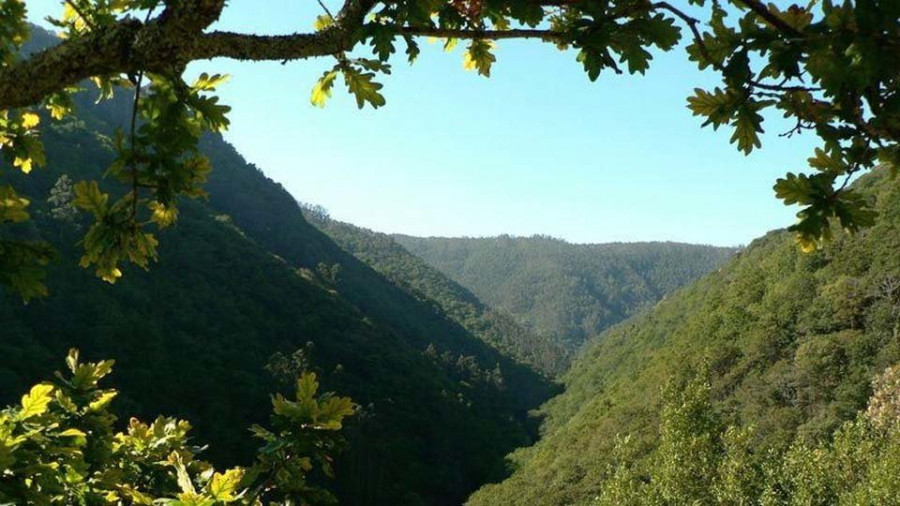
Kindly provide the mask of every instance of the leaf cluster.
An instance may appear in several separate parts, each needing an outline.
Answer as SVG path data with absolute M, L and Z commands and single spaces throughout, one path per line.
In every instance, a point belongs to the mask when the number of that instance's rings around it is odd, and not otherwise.
M 312 460 L 321 461 L 326 468 L 340 441 L 339 432 L 343 419 L 354 414 L 355 406 L 349 399 L 328 394 L 318 397 L 318 386 L 313 375 L 304 375 L 298 381 L 297 400 L 289 401 L 279 397 L 273 401 L 272 425 L 279 429 L 274 433 L 255 425 L 251 431 L 265 442 L 255 463 L 247 468 L 237 467 L 221 472 L 199 458 L 202 449 L 192 445 L 188 436 L 191 426 L 188 422 L 161 416 L 148 424 L 132 418 L 124 432 L 114 432 L 115 417 L 108 409 L 118 391 L 100 387 L 99 382 L 112 371 L 113 361 L 86 363 L 79 361 L 79 351 L 72 349 L 66 359 L 68 373 L 56 373 L 56 381 L 37 384 L 22 396 L 20 404 L 0 412 L 0 500 L 17 504 L 166 504 L 174 506 L 194 506 L 322 503 L 331 497 L 328 492 L 306 482 Z M 305 406 L 307 411 L 285 412 L 284 405 Z

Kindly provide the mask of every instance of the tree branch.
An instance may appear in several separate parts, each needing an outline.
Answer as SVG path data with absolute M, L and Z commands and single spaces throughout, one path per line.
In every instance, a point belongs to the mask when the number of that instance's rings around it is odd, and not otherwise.
M 723 63 L 713 59 L 706 45 L 698 28 L 699 20 L 689 15 L 665 1 L 662 1 L 651 4 L 651 8 L 667 10 L 686 24 L 692 33 L 693 38 L 701 54 L 713 68 L 720 72 L 724 71 Z M 803 91 L 817 91 L 819 88 L 800 86 L 786 86 L 782 84 L 772 84 L 764 83 L 758 80 L 752 79 L 748 81 L 752 87 L 764 90 L 778 92 Z
M 141 22 L 134 20 L 127 20 L 110 27 L 97 30 L 62 42 L 56 46 L 36 54 L 25 60 L 20 60 L 0 71 L 0 110 L 28 106 L 38 103 L 45 97 L 68 86 L 72 86 L 89 77 L 119 73 L 135 73 L 139 70 L 134 59 L 129 57 L 135 39 L 141 28 Z
M 443 38 L 476 39 L 501 40 L 502 39 L 531 39 L 554 40 L 563 40 L 565 34 L 551 30 L 531 29 L 489 30 L 474 30 L 452 29 L 429 28 L 409 27 L 400 27 L 397 32 L 400 35 L 423 36 Z
M 158 21 L 163 25 L 169 25 L 170 29 L 176 29 L 190 35 L 199 33 L 217 20 L 225 6 L 225 0 L 192 0 L 175 2 L 168 0 L 164 2 L 166 6 Z
M 781 19 L 773 13 L 763 4 L 756 0 L 736 0 L 736 2 L 745 6 L 783 33 L 795 37 L 800 38 L 804 37 L 804 34 Z
M 286 35 L 256 35 L 227 32 L 214 32 L 201 36 L 189 56 L 194 60 L 215 58 L 220 57 L 241 60 L 290 60 L 331 55 L 349 49 L 352 42 L 342 31 L 329 29 L 322 32 L 312 34 L 302 33 Z

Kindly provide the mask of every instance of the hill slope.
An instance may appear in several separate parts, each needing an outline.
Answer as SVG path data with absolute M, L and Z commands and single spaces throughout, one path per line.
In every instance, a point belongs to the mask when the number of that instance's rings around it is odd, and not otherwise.
M 459 324 L 487 343 L 550 376 L 555 376 L 564 372 L 568 359 L 568 351 L 559 343 L 546 336 L 540 336 L 518 324 L 509 314 L 487 306 L 471 292 L 406 250 L 389 235 L 375 232 L 331 219 L 320 213 L 306 212 L 307 219 L 342 247 L 402 288 L 426 303 L 433 304 Z
M 586 340 L 643 309 L 650 307 L 667 294 L 719 266 L 734 253 L 735 249 L 673 243 L 622 243 L 581 245 L 544 237 L 519 238 L 506 236 L 491 238 L 420 238 L 398 235 L 394 238 L 411 252 L 470 290 L 489 305 L 508 312 L 528 329 L 562 343 L 567 350 L 575 350 Z
M 54 125 L 45 117 L 48 168 L 25 177 L 10 170 L 0 171 L 3 183 L 10 181 L 33 199 L 31 211 L 35 219 L 23 233 L 59 244 L 61 256 L 48 281 L 52 296 L 24 307 L 17 298 L 0 294 L 0 402 L 11 402 L 27 386 L 58 367 L 67 347 L 80 346 L 88 358 L 117 358 L 116 382 L 123 392 L 119 413 L 144 417 L 159 413 L 188 417 L 195 425 L 197 441 L 210 444 L 209 457 L 224 464 L 245 458 L 254 445 L 245 429 L 268 414 L 268 394 L 279 385 L 264 368 L 276 351 L 288 356 L 304 348 L 307 361 L 324 376 L 324 386 L 352 396 L 364 409 L 350 429 L 350 450 L 337 464 L 337 491 L 342 504 L 457 504 L 483 481 L 503 477 L 503 453 L 529 440 L 526 413 L 549 396 L 552 387 L 545 379 L 484 343 L 431 305 L 422 302 L 352 256 L 304 220 L 294 198 L 245 161 L 217 135 L 204 139 L 202 147 L 216 168 L 208 186 L 210 202 L 185 202 L 178 226 L 161 234 L 160 263 L 146 273 L 130 267 L 117 285 L 108 286 L 77 266 L 78 224 L 53 220 L 44 196 L 63 173 L 75 180 L 94 177 L 110 162 L 109 134 L 127 118 L 127 96 L 95 107 L 90 96 L 79 97 L 79 117 Z M 52 37 L 37 30 L 36 39 L 52 44 Z M 317 273 L 322 264 L 338 277 Z
M 900 360 L 900 258 L 900 193 L 897 182 L 881 176 L 862 178 L 855 186 L 876 201 L 881 214 L 877 226 L 853 238 L 842 234 L 824 250 L 811 254 L 798 253 L 792 234 L 777 230 L 756 241 L 723 268 L 665 299 L 656 308 L 602 333 L 565 376 L 566 391 L 541 408 L 548 417 L 540 443 L 513 454 L 518 470 L 505 482 L 483 488 L 471 498 L 470 504 L 587 504 L 601 492 L 617 436 L 631 435 L 637 463 L 650 454 L 659 442 L 658 428 L 661 388 L 671 378 L 679 376 L 685 364 L 706 363 L 710 373 L 713 405 L 728 422 L 744 427 L 755 426 L 754 451 L 762 455 L 766 448 L 782 449 L 794 441 L 813 442 L 828 438 L 841 422 L 852 418 L 867 404 L 873 376 Z

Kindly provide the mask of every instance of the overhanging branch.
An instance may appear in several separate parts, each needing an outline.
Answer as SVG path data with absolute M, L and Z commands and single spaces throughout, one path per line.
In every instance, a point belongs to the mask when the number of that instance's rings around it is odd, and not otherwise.
M 504 39 L 538 39 L 552 41 L 560 41 L 564 40 L 565 34 L 551 30 L 531 29 L 487 30 L 473 30 L 451 29 L 406 27 L 402 27 L 396 32 L 401 35 L 420 36 L 443 38 L 474 39 L 499 40 Z

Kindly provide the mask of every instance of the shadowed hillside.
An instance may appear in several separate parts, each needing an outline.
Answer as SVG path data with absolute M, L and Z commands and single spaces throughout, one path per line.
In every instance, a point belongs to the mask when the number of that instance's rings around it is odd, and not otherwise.
M 563 373 L 568 363 L 568 350 L 560 343 L 547 336 L 541 336 L 520 326 L 508 313 L 488 307 L 471 292 L 406 250 L 389 235 L 375 232 L 331 219 L 320 212 L 310 210 L 305 213 L 309 220 L 345 249 L 401 287 L 423 301 L 434 305 L 472 333 L 501 351 L 551 376 Z
M 117 404 L 120 413 L 145 417 L 161 413 L 188 418 L 196 425 L 196 442 L 209 445 L 208 458 L 224 464 L 245 460 L 257 445 L 246 430 L 252 423 L 263 422 L 270 410 L 268 394 L 280 385 L 265 368 L 275 352 L 291 359 L 279 363 L 294 373 L 306 367 L 320 372 L 325 387 L 351 396 L 363 407 L 348 431 L 351 449 L 336 463 L 338 495 L 342 504 L 457 504 L 480 483 L 504 476 L 503 453 L 530 440 L 528 412 L 552 393 L 550 382 L 480 340 L 430 303 L 424 303 L 348 253 L 306 222 L 292 196 L 247 163 L 217 135 L 204 138 L 201 147 L 216 167 L 208 185 L 209 201 L 184 201 L 177 226 L 160 232 L 160 259 L 147 273 L 131 266 L 113 287 L 76 265 L 81 252 L 75 244 L 86 226 L 83 218 L 55 219 L 47 195 L 63 174 L 76 181 L 93 177 L 112 160 L 111 135 L 128 118 L 129 92 L 120 90 L 115 100 L 94 105 L 92 96 L 78 96 L 78 115 L 59 123 L 43 118 L 48 167 L 23 177 L 16 171 L 4 170 L 1 177 L 34 198 L 29 209 L 34 219 L 15 233 L 55 243 L 61 253 L 47 280 L 52 295 L 25 306 L 17 297 L 0 293 L 0 390 L 3 403 L 13 402 L 23 389 L 59 366 L 68 347 L 80 347 L 87 358 L 116 358 L 116 384 L 124 394 Z M 54 39 L 38 28 L 33 44 L 48 44 Z M 103 181 L 114 192 L 115 182 Z

